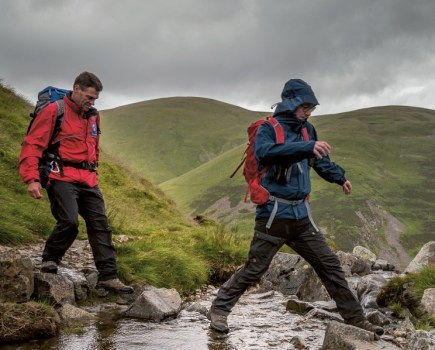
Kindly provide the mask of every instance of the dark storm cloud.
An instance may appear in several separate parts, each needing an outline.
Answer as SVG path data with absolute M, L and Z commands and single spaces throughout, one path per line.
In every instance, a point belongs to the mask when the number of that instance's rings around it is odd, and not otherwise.
M 241 1 L 184 0 L 176 1 L 36 1 L 13 0 L 2 3 L 0 18 L 0 77 L 30 99 L 43 85 L 54 84 L 69 87 L 79 71 L 90 70 L 99 75 L 105 87 L 100 102 L 101 109 L 135 101 L 174 95 L 192 95 L 209 97 L 253 108 L 265 109 L 279 99 L 281 89 L 287 79 L 293 77 L 303 77 L 312 85 L 318 96 L 324 112 L 349 110 L 373 105 L 400 104 L 416 105 L 433 108 L 432 98 L 435 88 L 429 76 L 435 67 L 433 51 L 435 44 L 435 33 L 432 15 L 435 11 L 435 2 L 430 0 L 328 1 L 249 0 Z

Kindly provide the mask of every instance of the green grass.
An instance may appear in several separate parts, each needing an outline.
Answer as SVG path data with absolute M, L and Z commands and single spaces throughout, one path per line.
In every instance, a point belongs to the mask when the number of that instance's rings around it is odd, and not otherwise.
M 188 171 L 229 150 L 245 141 L 245 133 L 244 126 L 250 121 L 257 120 L 260 114 L 214 100 L 194 97 L 177 97 L 160 99 L 142 102 L 103 111 L 101 124 L 104 137 L 102 144 L 110 153 L 117 156 L 120 161 L 154 183 L 159 183 L 181 175 Z
M 423 312 L 420 303 L 425 290 L 431 288 L 435 288 L 435 266 L 428 265 L 417 272 L 408 274 L 403 276 L 396 276 L 389 280 L 382 288 L 377 298 L 377 301 L 380 306 L 388 306 L 397 316 L 402 317 L 406 314 L 404 310 L 408 309 L 415 318 L 413 321 L 419 329 L 433 329 L 435 326 L 435 317 Z

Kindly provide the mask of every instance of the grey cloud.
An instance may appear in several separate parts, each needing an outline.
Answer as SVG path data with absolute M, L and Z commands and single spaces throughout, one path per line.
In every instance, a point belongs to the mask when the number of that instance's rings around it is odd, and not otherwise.
M 402 0 L 364 1 L 318 0 L 299 2 L 284 0 L 268 1 L 264 0 L 216 1 L 209 0 L 157 1 L 43 1 L 17 0 L 4 3 L 0 15 L 0 77 L 26 94 L 36 93 L 42 85 L 53 82 L 68 87 L 78 72 L 85 70 L 93 71 L 101 77 L 108 96 L 117 96 L 116 100 L 128 102 L 172 95 L 194 95 L 215 98 L 231 103 L 267 107 L 278 100 L 282 86 L 289 77 L 300 77 L 309 81 L 315 90 L 325 111 L 339 111 L 343 108 L 349 108 L 349 101 L 356 100 L 366 103 L 382 103 L 377 97 L 385 95 L 385 91 L 397 91 L 401 84 L 410 83 L 432 89 L 427 73 L 434 68 L 433 53 L 435 34 L 432 16 L 435 11 L 435 2 L 428 0 L 406 1 Z M 387 97 L 385 104 L 396 103 L 400 96 Z M 103 107 L 112 105 L 102 96 Z

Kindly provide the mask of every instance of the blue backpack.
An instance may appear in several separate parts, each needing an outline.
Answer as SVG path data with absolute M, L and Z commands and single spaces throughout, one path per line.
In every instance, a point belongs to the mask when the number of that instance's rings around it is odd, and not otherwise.
M 38 99 L 33 113 L 30 113 L 31 120 L 28 127 L 27 134 L 28 134 L 32 126 L 35 119 L 41 110 L 51 103 L 56 102 L 58 106 L 58 111 L 56 123 L 55 130 L 50 140 L 50 144 L 59 131 L 63 120 L 64 110 L 63 97 L 70 91 L 63 89 L 58 88 L 51 86 L 49 86 L 42 90 L 38 94 Z
M 47 187 L 49 173 L 52 165 L 52 162 L 58 160 L 57 150 L 58 144 L 53 145 L 53 141 L 60 131 L 63 121 L 65 108 L 63 98 L 69 91 L 64 89 L 57 88 L 52 86 L 49 86 L 38 93 L 38 99 L 33 113 L 30 113 L 31 120 L 28 127 L 27 134 L 28 134 L 36 118 L 41 110 L 51 103 L 56 102 L 57 104 L 57 116 L 53 133 L 50 138 L 48 148 L 44 151 L 39 163 L 40 182 L 43 188 Z

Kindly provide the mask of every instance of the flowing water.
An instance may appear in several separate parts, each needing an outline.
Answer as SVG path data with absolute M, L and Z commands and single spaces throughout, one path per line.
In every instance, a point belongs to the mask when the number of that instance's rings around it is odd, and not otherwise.
M 230 332 L 226 335 L 211 330 L 205 314 L 211 303 L 213 296 L 209 295 L 183 309 L 176 319 L 156 323 L 124 318 L 114 320 L 109 317 L 102 317 L 92 325 L 87 328 L 83 334 L 73 334 L 61 333 L 58 337 L 47 340 L 18 344 L 0 346 L 0 350 L 125 350 L 147 349 L 154 350 L 160 349 L 193 350 L 215 350 L 304 349 L 320 349 L 322 345 L 326 326 L 326 322 L 316 319 L 306 319 L 302 316 L 290 313 L 285 308 L 287 298 L 276 292 L 269 292 L 262 294 L 248 294 L 243 296 L 233 310 L 228 319 Z

